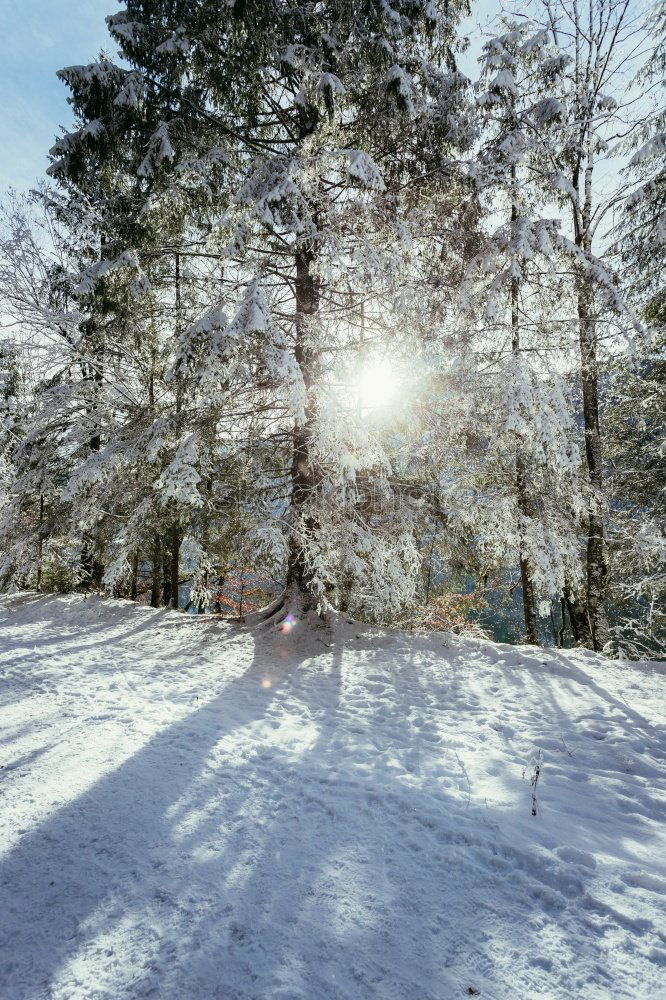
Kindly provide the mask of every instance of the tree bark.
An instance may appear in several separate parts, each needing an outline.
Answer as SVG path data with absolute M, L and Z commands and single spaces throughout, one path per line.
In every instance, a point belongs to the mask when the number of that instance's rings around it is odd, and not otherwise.
M 560 596 L 560 627 L 557 634 L 556 640 L 558 648 L 564 648 L 564 641 L 566 625 L 566 602 L 564 596 Z
M 44 539 L 43 534 L 44 510 L 44 497 L 41 493 L 39 504 L 39 518 L 38 541 L 38 554 L 37 573 L 36 588 L 39 593 L 42 589 L 43 561 L 43 543 Z
M 539 645 L 538 637 L 537 622 L 533 586 L 527 560 L 522 554 L 520 560 L 520 571 L 523 605 L 525 624 L 525 636 L 528 644 L 535 645 Z
M 104 288 L 96 290 L 93 294 L 91 314 L 85 325 L 85 338 L 88 361 L 82 361 L 82 373 L 84 381 L 88 383 L 90 396 L 86 403 L 86 415 L 90 418 L 92 427 L 88 441 L 88 450 L 91 455 L 97 453 L 101 450 L 102 437 L 99 410 L 99 402 L 103 386 L 103 371 L 105 348 L 105 333 L 102 322 L 107 307 L 103 304 Z M 88 533 L 84 533 L 82 540 L 81 557 L 81 568 L 82 582 L 85 589 L 95 586 L 100 587 L 104 571 L 104 565 L 95 558 L 95 541 Z M 103 255 L 107 239 L 103 233 L 100 238 L 100 253 Z
M 566 586 L 563 592 L 563 597 L 569 617 L 571 630 L 574 642 L 578 645 L 584 646 L 588 648 L 592 648 L 592 639 L 589 627 L 586 602 L 574 596 L 570 588 Z
M 179 525 L 176 517 L 171 528 L 170 547 L 170 601 L 164 600 L 165 605 L 170 604 L 173 609 L 179 610 L 179 556 L 181 541 Z M 180 253 L 175 253 L 175 285 L 176 347 L 178 344 L 181 332 L 182 307 L 181 288 Z M 181 415 L 182 407 L 182 383 L 180 371 L 176 371 L 175 427 L 177 439 L 179 435 L 182 421 Z
M 314 415 L 314 403 L 312 399 L 314 356 L 311 344 L 311 326 L 319 307 L 317 283 L 312 272 L 314 253 L 310 249 L 297 251 L 295 288 L 296 306 L 295 326 L 296 330 L 295 357 L 301 371 L 306 393 L 306 400 L 304 420 L 295 424 L 292 440 L 291 485 L 291 512 L 298 534 L 292 533 L 287 572 L 287 599 L 300 605 L 298 610 L 305 612 L 315 607 L 316 597 L 312 588 L 312 575 L 304 552 L 308 537 L 316 531 L 316 518 L 306 510 L 317 488 L 317 477 L 313 465 L 311 453 L 312 426 Z
M 171 538 L 171 554 L 170 570 L 171 580 L 170 584 L 171 590 L 171 605 L 175 610 L 179 610 L 179 554 L 181 542 L 180 531 L 176 521 L 172 527 Z
M 316 532 L 316 518 L 306 510 L 319 484 L 312 460 L 312 441 L 315 406 L 312 391 L 314 383 L 316 356 L 313 346 L 313 325 L 319 309 L 319 286 L 314 274 L 315 247 L 311 244 L 297 246 L 295 253 L 295 335 L 294 356 L 301 372 L 306 394 L 304 418 L 296 422 L 292 433 L 291 490 L 291 512 L 292 526 L 283 609 L 303 613 L 315 609 L 317 597 L 313 590 L 313 579 L 306 555 L 307 540 Z M 314 133 L 320 115 L 314 106 L 300 106 L 299 111 L 299 141 L 304 142 Z
M 130 599 L 135 601 L 137 596 L 138 578 L 139 554 L 138 550 L 136 550 L 133 556 L 130 589 Z
M 586 605 L 587 626 L 583 641 L 596 651 L 602 650 L 610 641 L 610 630 L 604 601 L 608 571 L 605 548 L 603 512 L 603 452 L 599 418 L 598 395 L 597 334 L 593 308 L 594 294 L 591 279 L 584 271 L 578 277 L 577 299 L 581 369 L 581 380 L 586 460 L 590 490 L 588 509 L 588 532 L 586 558 L 587 580 Z M 591 149 L 588 149 L 584 181 L 584 199 L 577 243 L 588 256 L 591 252 L 592 180 L 593 162 Z
M 160 584 L 161 568 L 162 559 L 161 558 L 161 545 L 159 536 L 157 535 L 153 539 L 152 556 L 152 575 L 151 598 L 151 607 L 156 608 L 160 607 L 161 588 Z
M 526 639 L 529 644 L 538 645 L 538 636 L 537 619 L 530 565 L 525 551 L 524 532 L 524 523 L 534 513 L 527 484 L 523 459 L 520 453 L 520 443 L 518 441 L 516 459 L 516 490 L 521 522 L 519 533 L 520 554 L 519 559 Z M 517 274 L 511 277 L 511 315 L 512 337 L 512 357 L 517 360 L 520 356 L 519 281 Z M 511 225 L 514 231 L 518 216 L 516 197 L 516 169 L 513 165 L 511 170 L 512 190 Z
M 172 600 L 172 586 L 171 563 L 171 556 L 170 547 L 166 543 L 162 547 L 162 606 L 169 607 Z
M 95 556 L 95 543 L 91 536 L 86 533 L 82 541 L 81 558 L 81 564 L 82 584 L 84 589 L 89 590 L 93 588 L 101 589 L 104 572 L 104 564 Z

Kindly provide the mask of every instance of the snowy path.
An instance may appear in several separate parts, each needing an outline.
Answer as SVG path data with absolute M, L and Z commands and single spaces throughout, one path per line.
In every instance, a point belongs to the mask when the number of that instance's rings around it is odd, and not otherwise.
M 119 602 L 21 595 L 0 602 L 0 997 L 4 1000 L 85 1000 L 150 997 L 196 1000 L 448 1000 L 478 991 L 483 1000 L 666 998 L 666 729 L 663 715 L 664 665 L 616 665 L 582 652 L 535 650 L 339 625 L 331 649 L 318 636 L 244 631 Z M 537 817 L 531 816 L 530 762 L 541 751 Z

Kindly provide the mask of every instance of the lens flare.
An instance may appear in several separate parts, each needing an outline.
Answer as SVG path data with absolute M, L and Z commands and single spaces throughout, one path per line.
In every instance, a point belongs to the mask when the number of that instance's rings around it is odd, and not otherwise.
M 279 630 L 284 634 L 290 634 L 296 624 L 296 619 L 292 614 L 288 614 L 279 625 Z
M 268 678 L 264 678 L 261 682 L 261 686 L 262 688 L 267 689 L 271 687 L 272 683 L 270 679 Z
M 380 409 L 394 402 L 398 394 L 399 386 L 397 375 L 388 359 L 380 359 L 366 362 L 361 371 L 359 381 L 359 393 L 361 405 L 369 410 Z

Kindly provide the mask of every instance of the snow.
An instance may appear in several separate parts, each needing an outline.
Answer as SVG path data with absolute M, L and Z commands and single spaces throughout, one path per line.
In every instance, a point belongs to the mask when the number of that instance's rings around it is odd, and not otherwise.
M 385 184 L 379 167 L 370 156 L 361 150 L 353 149 L 345 149 L 340 151 L 347 158 L 347 173 L 369 189 L 379 191 L 385 191 Z
M 132 997 L 309 1000 L 316 998 L 447 1000 L 472 994 L 494 999 L 663 997 L 666 956 L 664 664 L 608 662 L 588 652 L 540 650 L 441 635 L 418 636 L 337 621 L 330 631 L 298 625 L 288 637 L 264 626 L 242 627 L 95 597 L 22 594 L 0 599 L 1 792 L 0 823 L 0 994 L 4 1000 L 63 1000 Z M 533 762 L 541 755 L 536 818 L 531 813 Z

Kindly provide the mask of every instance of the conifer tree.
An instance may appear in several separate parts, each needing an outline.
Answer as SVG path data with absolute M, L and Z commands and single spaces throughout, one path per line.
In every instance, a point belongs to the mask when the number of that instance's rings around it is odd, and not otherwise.
M 666 409 L 666 367 L 663 360 L 666 340 L 666 117 L 663 99 L 666 86 L 666 3 L 655 4 L 648 22 L 648 57 L 636 80 L 650 101 L 649 111 L 626 144 L 633 153 L 625 173 L 632 185 L 615 230 L 615 250 L 621 261 L 629 296 L 645 324 L 631 354 L 618 357 L 610 372 L 608 397 L 605 408 L 609 439 L 610 481 L 613 515 L 611 540 L 613 601 L 621 623 L 616 631 L 619 647 L 630 654 L 651 655 L 664 644 L 664 603 L 666 599 L 666 555 L 664 490 L 666 446 L 664 436 Z
M 336 592 L 338 566 L 355 561 L 344 549 L 360 546 L 361 562 L 381 584 L 381 568 L 403 561 L 405 573 L 390 570 L 391 591 L 399 603 L 409 595 L 414 550 L 407 528 L 396 537 L 384 532 L 380 541 L 360 511 L 364 502 L 357 470 L 366 464 L 388 498 L 386 463 L 374 447 L 361 456 L 363 434 L 330 434 L 333 379 L 338 352 L 352 340 L 361 301 L 373 301 L 389 311 L 407 250 L 409 226 L 401 190 L 450 173 L 446 150 L 469 141 L 469 131 L 461 107 L 465 79 L 454 68 L 451 52 L 456 9 L 431 3 L 266 5 L 258 2 L 226 7 L 204 2 L 178 8 L 165 4 L 132 2 L 107 21 L 131 69 L 98 65 L 87 72 L 66 71 L 85 122 L 79 131 L 60 140 L 52 173 L 62 177 L 92 146 L 96 156 L 112 142 L 128 176 L 128 162 L 136 165 L 135 181 L 127 184 L 141 202 L 126 206 L 131 228 L 147 227 L 172 204 L 186 213 L 188 233 L 224 263 L 222 293 L 203 318 L 184 330 L 173 376 L 185 366 L 201 391 L 214 380 L 226 397 L 252 396 L 247 412 L 262 412 L 281 430 L 283 469 L 276 482 L 278 496 L 287 485 L 289 505 L 280 513 L 275 498 L 267 498 L 268 516 L 257 532 L 258 546 L 286 564 L 288 601 L 302 609 L 325 606 Z M 122 253 L 143 251 L 132 232 Z
M 485 44 L 478 101 L 486 129 L 479 163 L 482 191 L 491 211 L 505 214 L 506 221 L 487 236 L 465 270 L 472 289 L 463 286 L 464 301 L 482 302 L 487 342 L 494 343 L 499 354 L 511 354 L 500 368 L 503 419 L 495 429 L 495 447 L 491 447 L 494 482 L 507 452 L 513 460 L 513 491 L 525 630 L 528 642 L 538 643 L 538 599 L 543 603 L 562 592 L 567 581 L 578 578 L 576 505 L 578 461 L 572 438 L 573 424 L 565 395 L 547 360 L 558 338 L 555 325 L 547 319 L 557 307 L 564 290 L 555 268 L 561 252 L 557 223 L 539 215 L 547 196 L 540 179 L 550 131 L 559 128 L 562 106 L 548 95 L 554 69 L 547 34 L 528 21 L 505 21 L 503 32 Z

